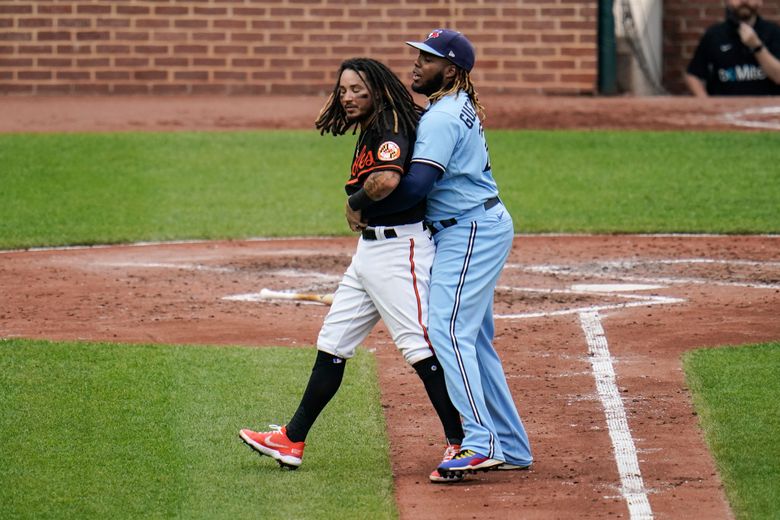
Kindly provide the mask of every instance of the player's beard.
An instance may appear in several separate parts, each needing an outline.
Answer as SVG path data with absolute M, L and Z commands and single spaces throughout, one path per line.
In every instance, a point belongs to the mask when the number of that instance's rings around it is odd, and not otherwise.
M 439 71 L 435 76 L 428 81 L 416 87 L 412 84 L 412 90 L 417 93 L 422 94 L 428 97 L 437 92 L 444 86 L 444 78 L 443 71 Z
M 369 106 L 365 106 L 361 108 L 359 103 L 364 103 L 371 96 L 365 94 L 358 97 L 351 107 L 357 108 L 357 113 L 352 115 L 349 114 L 346 106 L 342 106 L 342 111 L 343 109 L 345 119 L 351 124 L 357 124 L 362 127 L 367 125 L 370 120 L 374 117 L 376 111 L 373 105 Z
M 375 119 L 377 115 L 377 111 L 372 109 L 370 112 L 356 116 L 352 117 L 346 116 L 347 121 L 351 124 L 355 124 L 363 130 L 371 126 Z
M 743 22 L 749 23 L 754 17 L 758 15 L 758 10 L 750 5 L 745 4 L 741 4 L 735 8 L 730 7 L 728 8 L 733 14 L 735 18 Z

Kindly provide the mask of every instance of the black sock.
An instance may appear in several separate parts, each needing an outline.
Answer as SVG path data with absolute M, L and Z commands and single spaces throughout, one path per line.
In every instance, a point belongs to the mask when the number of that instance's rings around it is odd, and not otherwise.
M 306 389 L 299 406 L 292 418 L 286 426 L 287 437 L 294 442 L 304 441 L 310 429 L 323 409 L 338 391 L 343 378 L 346 360 L 318 350 L 314 366 Z
M 422 380 L 430 400 L 443 426 L 445 435 L 449 444 L 461 444 L 464 437 L 460 415 L 452 403 L 447 392 L 443 370 L 435 355 L 412 365 Z

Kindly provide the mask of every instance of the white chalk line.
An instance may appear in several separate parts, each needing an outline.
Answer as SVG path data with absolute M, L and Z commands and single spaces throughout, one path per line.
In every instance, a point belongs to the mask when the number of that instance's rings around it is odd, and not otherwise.
M 100 262 L 92 265 L 122 268 L 153 269 L 167 269 L 188 270 L 225 273 L 235 271 L 235 269 L 226 267 L 217 267 L 198 264 L 182 263 L 143 262 Z
M 780 262 L 770 261 L 745 260 L 727 259 L 697 258 L 682 258 L 680 259 L 665 259 L 643 260 L 618 260 L 595 262 L 594 263 L 600 266 L 628 268 L 632 268 L 644 265 L 669 264 L 710 264 L 733 265 L 742 265 L 756 267 L 768 267 L 775 268 L 780 267 Z M 507 263 L 507 267 L 519 268 L 523 267 L 523 264 Z M 541 264 L 544 266 L 553 264 Z
M 664 259 L 649 261 L 633 261 L 632 264 L 637 265 L 650 263 L 661 264 L 712 264 L 735 265 L 743 265 L 755 267 L 780 267 L 780 262 L 766 261 L 738 260 L 699 258 L 689 258 L 687 259 Z
M 759 282 L 737 282 L 721 281 L 703 278 L 680 278 L 619 275 L 607 273 L 597 273 L 585 271 L 577 271 L 565 266 L 550 266 L 546 267 L 537 266 L 524 269 L 527 271 L 545 274 L 550 274 L 580 277 L 587 276 L 592 278 L 605 279 L 615 279 L 628 282 L 660 283 L 674 285 L 709 285 L 725 287 L 738 287 L 758 289 L 779 289 L 780 285 L 776 284 Z
M 776 268 L 780 267 L 780 262 L 767 261 L 727 260 L 700 258 L 690 259 L 663 259 L 648 261 L 644 260 L 636 261 L 632 260 L 597 262 L 593 264 L 597 268 L 588 269 L 572 266 L 548 264 L 537 265 L 507 264 L 506 267 L 534 273 L 578 277 L 588 277 L 600 279 L 611 279 L 632 282 L 657 283 L 675 285 L 710 285 L 730 287 L 740 287 L 760 289 L 780 289 L 780 284 L 757 282 L 748 282 L 726 281 L 704 278 L 687 277 L 635 276 L 612 272 L 603 272 L 602 269 L 619 269 L 628 270 L 647 265 L 711 264 Z
M 763 107 L 750 108 L 738 111 L 723 114 L 722 118 L 726 121 L 734 125 L 753 128 L 760 128 L 765 129 L 780 130 L 780 121 L 757 121 L 746 119 L 748 116 L 780 115 L 780 106 L 769 106 Z
M 581 291 L 603 293 L 610 293 L 632 291 L 641 291 L 662 289 L 666 286 L 654 284 L 575 284 L 571 286 L 571 290 L 576 291 Z
M 200 264 L 180 263 L 140 262 L 100 262 L 92 265 L 97 265 L 110 267 L 137 268 L 141 269 L 148 268 L 175 269 L 225 273 L 240 272 L 244 271 L 244 269 L 229 267 L 208 266 Z M 330 281 L 334 281 L 340 280 L 340 276 L 326 274 L 318 271 L 311 271 L 292 269 L 279 269 L 263 271 L 266 275 L 287 277 L 294 278 L 312 278 Z
M 604 295 L 609 294 L 615 297 L 634 301 L 620 303 L 596 305 L 568 308 L 551 311 L 544 311 L 510 314 L 495 314 L 494 319 L 523 319 L 558 316 L 591 312 L 656 305 L 665 305 L 681 303 L 686 300 L 678 298 L 652 295 L 640 295 L 620 293 L 613 291 L 602 291 L 590 289 L 545 289 L 525 287 L 497 286 L 497 289 L 513 291 L 552 294 Z
M 612 359 L 599 314 L 602 310 L 651 305 L 682 303 L 683 299 L 650 295 L 641 295 L 620 293 L 621 287 L 617 284 L 575 284 L 569 289 L 543 289 L 523 287 L 516 288 L 501 286 L 501 289 L 553 294 L 609 294 L 613 297 L 631 300 L 623 303 L 564 309 L 555 311 L 495 316 L 499 318 L 513 319 L 543 317 L 577 313 L 588 344 L 590 362 L 599 397 L 603 407 L 621 483 L 620 492 L 627 505 L 631 520 L 653 520 L 653 514 L 641 473 L 638 456 L 616 380 Z M 719 283 L 713 280 L 625 276 L 580 270 L 564 266 L 523 266 L 514 263 L 511 267 L 544 274 L 567 275 L 615 280 L 673 284 L 696 283 L 718 285 L 732 285 L 756 288 L 777 288 L 776 284 L 750 283 Z M 754 267 L 776 267 L 780 264 L 776 262 L 733 261 L 697 258 L 661 260 L 653 262 L 599 262 L 600 267 L 616 267 L 627 269 L 649 264 L 720 264 L 743 265 Z M 635 291 L 658 289 L 652 286 L 623 285 L 624 290 Z
M 294 278 L 314 278 L 329 281 L 340 281 L 342 277 L 341 275 L 334 275 L 318 272 L 320 271 L 311 271 L 291 269 L 280 269 L 282 270 L 267 271 L 268 274 Z
M 132 248 L 155 247 L 178 245 L 211 245 L 223 243 L 226 247 L 236 243 L 256 243 L 299 240 L 312 241 L 325 241 L 332 240 L 332 237 L 320 236 L 293 236 L 291 237 L 258 237 L 230 240 L 197 240 L 146 241 L 110 244 L 75 245 L 57 246 L 47 246 L 0 250 L 0 254 L 32 252 L 71 251 Z M 270 250 L 252 253 L 256 254 L 279 255 L 294 253 L 304 255 L 315 255 L 321 253 L 310 249 L 292 249 L 288 250 Z
M 579 313 L 580 322 L 588 344 L 590 360 L 597 389 L 604 411 L 621 481 L 621 494 L 626 501 L 631 520 L 652 520 L 653 514 L 641 474 L 636 448 L 628 424 L 627 418 L 616 380 L 614 369 L 605 334 L 597 310 Z

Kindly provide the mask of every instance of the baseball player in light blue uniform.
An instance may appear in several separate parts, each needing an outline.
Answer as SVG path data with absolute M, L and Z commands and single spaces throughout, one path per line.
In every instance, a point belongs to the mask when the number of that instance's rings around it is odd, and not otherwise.
M 457 479 L 469 472 L 492 469 L 526 469 L 533 461 L 526 431 L 513 401 L 500 360 L 492 344 L 494 334 L 493 301 L 496 283 L 510 251 L 514 234 L 512 218 L 500 200 L 479 115 L 481 108 L 469 75 L 474 63 L 474 49 L 466 37 L 458 32 L 446 29 L 432 31 L 424 42 L 406 42 L 421 51 L 414 64 L 412 90 L 427 96 L 430 103 L 419 124 L 410 173 L 392 195 L 393 199 L 408 197 L 410 201 L 427 194 L 426 218 L 434 235 L 436 250 L 432 271 L 429 306 L 429 336 L 444 370 L 449 395 L 462 417 L 465 434 L 459 453 L 449 460 L 444 459 L 437 469 L 441 475 Z

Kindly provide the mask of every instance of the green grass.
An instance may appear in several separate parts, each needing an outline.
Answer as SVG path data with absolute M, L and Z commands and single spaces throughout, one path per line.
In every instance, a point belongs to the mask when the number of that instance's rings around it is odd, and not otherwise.
M 239 427 L 286 421 L 296 407 L 313 361 L 311 350 L 102 345 L 0 340 L 0 501 L 3 517 L 67 518 L 140 517 L 224 518 L 393 518 L 397 516 L 372 356 L 364 355 L 349 363 L 344 385 L 311 432 L 303 469 L 283 473 L 271 460 L 255 456 L 235 438 Z M 349 234 L 343 219 L 344 185 L 355 138 L 320 137 L 314 130 L 231 133 L 191 133 L 0 135 L 0 249 L 46 246 L 164 240 Z M 629 233 L 636 232 L 780 233 L 780 133 L 487 131 L 496 179 L 519 232 Z M 704 427 L 737 515 L 745 519 L 777 518 L 780 463 L 778 383 L 780 344 L 700 351 L 686 355 L 685 366 Z
M 342 181 L 346 179 L 353 142 L 348 138 L 319 137 L 315 132 L 289 132 L 0 135 L 0 248 L 47 245 L 109 243 L 156 240 L 328 234 L 340 228 L 343 220 Z
M 375 376 L 374 357 L 364 353 L 349 362 L 343 386 L 309 435 L 304 463 L 298 471 L 281 470 L 271 458 L 257 456 L 238 440 L 237 433 L 241 426 L 264 430 L 269 422 L 286 422 L 297 406 L 315 356 L 313 349 L 168 346 L 66 343 L 0 339 L 0 500 L 3 518 L 328 518 L 396 518 L 386 436 Z
M 493 132 L 489 135 L 491 155 L 502 195 L 515 218 L 517 229 L 524 232 L 655 233 L 671 232 L 690 233 L 773 233 L 780 232 L 780 162 L 775 158 L 780 145 L 780 133 L 604 132 L 508 132 Z
M 780 428 L 780 342 L 760 345 L 691 351 L 684 356 L 684 367 L 707 441 L 716 459 L 729 499 L 737 518 L 754 520 L 778 518 L 780 499 L 780 446 L 778 439 Z
M 313 131 L 260 131 L 223 133 L 13 134 L 0 136 L 0 248 L 181 239 L 243 238 L 262 236 L 329 235 L 350 234 L 343 219 L 344 185 L 355 137 L 322 137 Z M 506 203 L 515 218 L 517 232 L 657 232 L 780 233 L 780 161 L 776 161 L 780 133 L 488 131 L 494 171 Z

